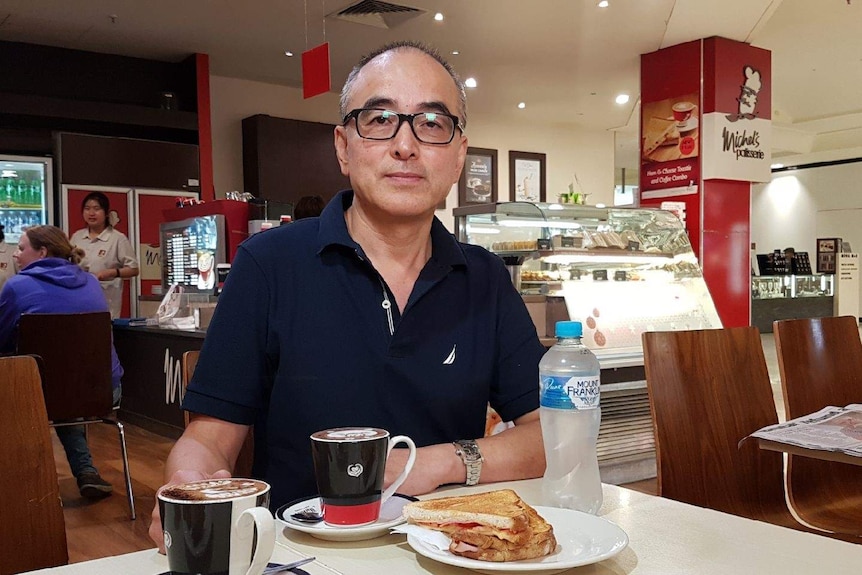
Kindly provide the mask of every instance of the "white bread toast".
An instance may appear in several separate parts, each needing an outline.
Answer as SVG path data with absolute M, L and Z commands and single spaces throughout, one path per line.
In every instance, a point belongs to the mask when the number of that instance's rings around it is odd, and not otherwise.
M 485 561 L 511 561 L 542 556 L 551 553 L 556 547 L 553 529 L 534 509 L 527 504 L 512 490 L 498 490 L 474 495 L 444 498 L 411 503 L 404 507 L 403 514 L 408 522 L 447 533 L 452 540 L 449 550 L 454 554 Z

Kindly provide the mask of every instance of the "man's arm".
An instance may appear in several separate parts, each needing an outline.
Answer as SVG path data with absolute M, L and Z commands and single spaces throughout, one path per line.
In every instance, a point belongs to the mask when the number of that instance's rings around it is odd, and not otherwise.
M 538 410 L 534 410 L 515 420 L 515 426 L 493 436 L 477 439 L 477 443 L 484 459 L 480 479 L 481 483 L 497 482 L 532 478 L 541 476 L 545 469 L 545 457 Z M 466 481 L 466 469 L 453 444 L 447 443 L 419 448 L 413 469 L 404 484 L 399 488 L 399 492 L 411 495 L 418 495 L 431 492 L 440 486 L 451 483 L 463 485 Z M 388 486 L 403 470 L 407 457 L 407 450 L 396 449 L 392 451 L 387 461 L 385 482 Z
M 193 416 L 193 418 L 171 451 L 166 462 L 165 471 L 166 485 L 215 477 L 230 477 L 239 453 L 249 430 L 249 426 L 232 423 L 207 416 Z M 152 513 L 152 520 L 149 530 L 150 536 L 159 548 L 160 552 L 164 553 L 164 545 L 158 503 L 157 500 Z

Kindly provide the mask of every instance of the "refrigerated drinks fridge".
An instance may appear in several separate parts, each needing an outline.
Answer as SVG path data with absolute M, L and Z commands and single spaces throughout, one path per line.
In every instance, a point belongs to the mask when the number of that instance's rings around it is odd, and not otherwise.
M 51 158 L 0 155 L 0 224 L 4 225 L 5 240 L 8 245 L 16 245 L 24 228 L 33 225 L 49 224 L 53 222 L 52 163 Z

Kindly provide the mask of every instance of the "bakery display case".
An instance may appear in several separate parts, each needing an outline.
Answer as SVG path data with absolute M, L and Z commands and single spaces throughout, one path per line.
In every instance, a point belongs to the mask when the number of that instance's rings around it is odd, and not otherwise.
M 508 202 L 489 205 L 461 207 L 454 210 L 457 235 L 460 241 L 482 246 L 502 257 L 511 271 L 513 281 L 524 296 L 537 295 L 564 299 L 567 317 L 547 318 L 579 320 L 584 324 L 584 342 L 603 360 L 630 358 L 642 362 L 641 333 L 651 331 L 717 328 L 721 324 L 686 233 L 679 219 L 668 211 L 643 208 L 601 208 L 568 204 Z M 547 321 L 542 335 L 553 337 L 554 321 Z
M 834 315 L 834 274 L 818 274 L 805 275 L 771 275 L 755 276 L 751 278 L 752 310 L 752 325 L 756 326 L 763 333 L 771 333 L 773 329 L 773 322 L 777 320 L 820 317 L 828 317 Z
M 649 331 L 719 328 L 721 324 L 686 233 L 679 219 L 670 212 L 654 209 L 628 208 L 602 208 L 569 204 L 512 202 L 487 205 L 466 206 L 453 209 L 458 240 L 484 247 L 502 257 L 533 318 L 542 342 L 552 346 L 555 321 L 571 319 L 583 322 L 584 343 L 593 350 L 602 365 L 601 386 L 602 420 L 597 448 L 603 482 L 621 483 L 655 476 L 655 457 L 652 424 L 644 375 L 641 333 Z

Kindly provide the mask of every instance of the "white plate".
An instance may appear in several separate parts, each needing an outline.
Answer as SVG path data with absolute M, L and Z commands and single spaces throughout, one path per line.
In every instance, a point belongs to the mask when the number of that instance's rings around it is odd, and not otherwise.
M 691 117 L 686 121 L 681 124 L 677 124 L 677 130 L 681 133 L 685 133 L 693 130 L 698 127 L 699 121 L 697 117 Z
M 407 542 L 419 554 L 442 563 L 471 569 L 482 573 L 495 574 L 501 572 L 529 572 L 533 575 L 548 575 L 561 572 L 574 567 L 591 564 L 610 558 L 624 549 L 628 543 L 628 538 L 625 532 L 616 525 L 606 520 L 589 514 L 567 509 L 536 506 L 535 509 L 553 526 L 558 545 L 552 554 L 540 558 L 509 562 L 492 562 L 480 561 L 455 555 L 447 550 L 442 551 L 408 534 Z
M 328 525 L 322 522 L 318 523 L 304 523 L 293 519 L 291 515 L 305 509 L 310 508 L 320 514 L 320 500 L 317 496 L 292 502 L 282 506 L 276 511 L 276 518 L 282 522 L 287 527 L 294 530 L 307 533 L 317 538 L 332 541 L 358 541 L 376 538 L 388 534 L 390 528 L 401 524 L 405 521 L 400 512 L 406 503 L 418 500 L 413 497 L 396 493 L 382 505 L 380 516 L 376 522 L 371 524 L 353 527 L 339 527 Z

